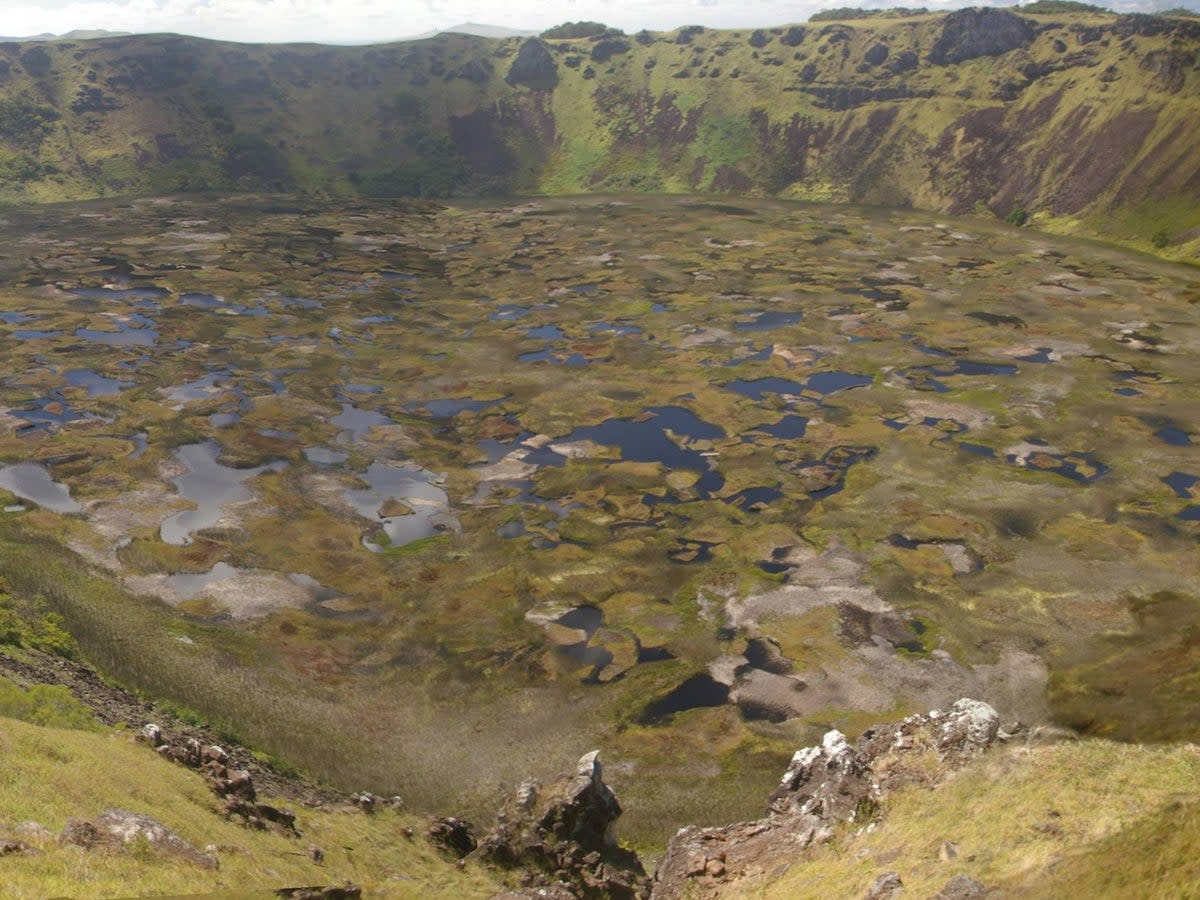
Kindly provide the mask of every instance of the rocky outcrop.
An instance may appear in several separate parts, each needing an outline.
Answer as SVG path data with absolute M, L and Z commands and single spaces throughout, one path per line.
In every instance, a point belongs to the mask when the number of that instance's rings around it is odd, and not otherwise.
M 496 827 L 482 838 L 473 858 L 506 869 L 525 869 L 529 887 L 566 889 L 583 898 L 645 898 L 651 885 L 636 855 L 617 847 L 612 828 L 623 810 L 616 796 L 604 781 L 597 750 L 581 758 L 573 774 L 562 776 L 545 787 L 534 781 L 523 782 L 498 816 Z
M 226 816 L 244 826 L 260 830 L 270 829 L 288 835 L 300 835 L 295 826 L 295 815 L 289 811 L 258 801 L 256 788 L 249 770 L 231 768 L 229 752 L 217 745 L 204 745 L 195 738 L 166 734 L 158 724 L 149 723 L 141 731 L 141 737 L 161 755 L 200 773 L 209 787 L 222 801 Z
M 813 829 L 820 829 L 837 822 L 849 822 L 870 817 L 876 810 L 879 791 L 867 759 L 849 746 L 844 735 L 835 730 L 826 733 L 820 746 L 805 748 L 795 754 L 779 785 L 768 799 L 768 810 L 770 815 L 794 817 Z
M 533 38 L 523 42 L 504 80 L 511 86 L 521 85 L 540 91 L 550 91 L 557 85 L 558 79 L 557 63 L 547 44 L 539 39 Z
M 977 756 L 1001 736 L 999 716 L 990 705 L 962 698 L 948 710 L 912 716 L 899 723 L 868 729 L 852 746 L 838 730 L 827 732 L 820 745 L 797 751 L 776 790 L 769 797 L 766 818 L 719 828 L 686 827 L 674 835 L 656 873 L 653 896 L 657 899 L 715 897 L 732 881 L 767 874 L 780 864 L 793 862 L 807 847 L 832 841 L 837 827 L 869 822 L 879 815 L 882 798 L 899 786 L 917 781 L 927 782 Z M 894 896 L 901 887 L 898 879 L 881 879 L 872 890 L 878 898 Z M 930 776 L 929 755 L 937 758 L 937 774 Z
M 185 745 L 198 748 L 215 746 L 220 738 L 211 728 L 167 716 L 158 720 L 158 724 L 145 725 L 149 715 L 164 716 L 162 710 L 129 692 L 106 682 L 96 670 L 83 663 L 29 650 L 19 659 L 0 653 L 0 675 L 23 685 L 43 684 L 64 686 L 106 726 L 128 727 L 156 748 L 169 744 L 181 749 Z M 229 768 L 250 773 L 257 789 L 263 793 L 312 806 L 341 803 L 346 799 L 341 793 L 294 773 L 281 773 L 264 764 L 249 748 L 226 742 L 222 745 Z M 185 754 L 192 759 L 198 759 L 193 749 Z
M 149 847 L 159 853 L 209 869 L 218 869 L 218 861 L 213 857 L 203 853 L 157 821 L 147 816 L 121 809 L 108 809 L 92 820 L 73 818 L 68 820 L 59 839 L 60 843 L 89 850 L 103 848 L 121 848 L 134 844 Z
M 1030 21 L 1009 11 L 990 8 L 961 9 L 946 16 L 941 34 L 930 50 L 929 60 L 936 65 L 949 65 L 984 56 L 997 56 L 1028 45 L 1035 37 L 1035 29 Z
M 429 822 L 426 835 L 430 841 L 442 850 L 460 858 L 467 856 L 477 848 L 477 841 L 474 835 L 472 825 L 465 820 L 455 817 L 432 817 Z

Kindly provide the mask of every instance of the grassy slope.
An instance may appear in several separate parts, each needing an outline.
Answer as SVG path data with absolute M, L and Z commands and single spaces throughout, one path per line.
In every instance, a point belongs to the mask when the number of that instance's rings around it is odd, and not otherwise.
M 159 36 L 45 43 L 44 73 L 28 57 L 31 45 L 0 47 L 10 74 L 0 85 L 0 99 L 24 97 L 58 113 L 40 147 L 0 133 L 0 196 L 46 200 L 191 189 L 269 187 L 353 194 L 362 179 L 445 148 L 428 140 L 451 137 L 473 171 L 461 190 L 618 191 L 733 190 L 999 215 L 1023 206 L 1047 230 L 1095 235 L 1186 260 L 1200 254 L 1200 147 L 1191 137 L 1200 114 L 1195 35 L 1162 31 L 1173 20 L 1072 13 L 1028 16 L 1038 33 L 1027 48 L 947 66 L 932 65 L 928 56 L 943 27 L 940 14 L 808 24 L 802 41 L 784 44 L 785 28 L 766 31 L 767 45 L 754 48 L 749 31 L 704 31 L 679 44 L 674 33 L 627 40 L 629 51 L 595 62 L 590 39 L 550 42 L 560 80 L 552 93 L 539 93 L 503 81 L 520 41 L 453 36 L 376 47 L 252 46 Z M 229 162 L 248 141 L 255 146 L 250 171 Z M 84 88 L 101 91 L 101 108 L 85 109 L 76 102 Z M 916 54 L 917 68 L 894 72 L 888 67 L 906 53 Z M 889 56 L 881 65 L 866 62 L 868 51 L 883 45 Z M 848 89 L 861 96 L 830 101 L 827 92 Z M 28 163 L 54 167 L 30 175 Z
M 584 732 L 563 726 L 552 704 L 541 704 L 537 690 L 519 691 L 499 699 L 482 688 L 486 703 L 462 684 L 424 685 L 416 678 L 390 680 L 364 690 L 361 683 L 329 684 L 302 677 L 273 657 L 251 631 L 183 621 L 155 600 L 135 597 L 54 543 L 54 539 L 0 519 L 0 567 L 14 596 L 44 598 L 49 609 L 59 611 L 87 660 L 125 687 L 196 710 L 219 731 L 324 779 L 346 792 L 368 786 L 379 793 L 402 795 L 415 809 L 485 817 L 499 801 L 498 785 L 511 785 L 532 774 L 549 777 L 580 754 L 608 726 L 595 721 Z M 481 715 L 521 722 L 517 732 L 484 733 L 478 724 Z M 580 699 L 579 708 L 582 720 L 597 701 Z M 457 773 L 450 787 L 440 775 L 448 770 Z M 52 514 L 33 513 L 48 522 Z M 544 755 L 533 758 L 533 746 Z M 360 747 L 373 747 L 368 757 Z
M 595 188 L 597 172 L 612 173 L 597 186 L 617 190 L 637 189 L 628 171 L 647 166 L 646 154 L 631 162 L 612 139 L 612 123 L 629 117 L 598 104 L 598 85 L 619 86 L 626 96 L 670 97 L 678 109 L 702 108 L 698 131 L 675 158 L 656 156 L 647 163 L 658 177 L 650 186 L 662 190 L 720 190 L 719 165 L 735 166 L 753 191 L 812 200 L 839 200 L 1005 215 L 1017 206 L 1027 208 L 1040 226 L 1062 233 L 1089 233 L 1181 259 L 1195 258 L 1200 240 L 1200 204 L 1194 202 L 1200 150 L 1180 136 L 1200 117 L 1195 69 L 1186 65 L 1173 85 L 1155 71 L 1162 55 L 1195 42 L 1167 35 L 1121 37 L 1113 15 L 1028 16 L 1041 31 L 1028 48 L 948 66 L 930 65 L 926 56 L 941 30 L 940 15 L 811 25 L 799 46 L 783 46 L 776 28 L 767 47 L 753 49 L 749 32 L 704 32 L 683 46 L 666 36 L 594 68 L 594 79 L 562 65 L 555 99 L 564 149 L 544 186 L 551 191 Z M 902 88 L 924 96 L 895 100 L 866 100 L 843 110 L 828 109 L 816 91 L 850 86 L 874 90 Z M 890 60 L 909 50 L 923 61 L 915 71 L 893 75 L 863 62 L 869 47 L 887 45 Z M 1117 141 L 1133 112 L 1151 113 L 1154 125 L 1135 147 Z M 755 108 L 765 111 L 774 135 L 763 142 L 746 115 Z M 556 42 L 558 58 L 588 54 L 589 41 Z M 1111 163 L 1107 178 L 1084 185 L 1087 166 Z M 794 118 L 808 135 L 789 144 L 780 131 Z M 1082 45 L 1078 29 L 1100 29 L 1101 39 Z M 1165 227 L 1171 246 L 1155 249 L 1150 238 Z M 707 161 L 702 178 L 689 184 L 687 176 L 699 159 Z M 1070 117 L 1082 107 L 1090 111 L 1081 124 Z M 1038 66 L 1052 70 L 1032 79 L 1025 73 Z
M 1007 749 L 991 753 L 930 792 L 921 787 L 905 788 L 886 801 L 883 824 L 868 833 L 844 836 L 772 881 L 741 885 L 730 896 L 788 898 L 861 897 L 880 873 L 898 872 L 908 895 L 927 898 L 960 872 L 1021 897 L 1096 897 L 1193 898 L 1200 896 L 1200 864 L 1194 852 L 1200 829 L 1200 797 L 1195 789 L 1200 775 L 1200 752 L 1193 746 L 1151 749 L 1091 740 L 1050 746 Z M 939 856 L 943 841 L 956 843 L 958 857 L 945 861 Z
M 1058 745 L 996 750 L 931 791 L 921 787 L 905 788 L 887 800 L 883 825 L 867 833 L 847 834 L 768 881 L 733 884 L 728 896 L 807 898 L 861 895 L 880 872 L 897 871 L 914 896 L 928 896 L 959 872 L 1025 897 L 1122 896 L 1187 898 L 1199 896 L 1200 868 L 1193 850 L 1200 836 L 1196 789 L 1200 758 L 1195 746 L 1150 749 L 1093 740 Z M 238 897 L 287 885 L 336 883 L 350 878 L 376 897 L 487 897 L 500 885 L 476 868 L 458 869 L 419 840 L 406 839 L 402 829 L 423 827 L 416 817 L 386 811 L 369 817 L 353 811 L 299 810 L 300 840 L 244 830 L 217 816 L 215 801 L 196 774 L 165 761 L 123 731 L 49 728 L 0 718 L 0 824 L 36 820 L 56 833 L 73 816 L 90 816 L 113 806 L 150 814 L 197 847 L 217 844 L 222 868 L 214 873 L 146 851 L 88 852 L 26 837 L 39 853 L 10 856 L 4 860 L 5 897 L 156 895 L 235 890 Z M 325 850 L 325 863 L 317 867 L 303 853 L 310 844 Z M 957 844 L 958 857 L 948 861 L 938 857 L 943 840 Z
M 69 817 L 91 817 L 112 806 L 150 815 L 199 848 L 217 844 L 220 870 L 211 871 L 145 851 L 88 851 L 18 836 L 39 851 L 34 855 L 12 855 L 3 860 L 3 895 L 10 898 L 148 896 L 234 891 L 241 897 L 289 886 L 339 884 L 348 878 L 378 897 L 490 897 L 500 886 L 478 869 L 459 870 L 421 838 L 407 839 L 402 830 L 408 826 L 423 834 L 423 822 L 416 816 L 386 811 L 370 817 L 351 811 L 297 809 L 301 839 L 244 829 L 220 817 L 215 799 L 197 774 L 166 761 L 125 732 L 105 730 L 99 733 L 43 727 L 0 718 L 0 819 L 8 833 L 14 824 L 34 820 L 58 834 Z M 304 853 L 311 844 L 325 850 L 324 864 L 317 866 Z

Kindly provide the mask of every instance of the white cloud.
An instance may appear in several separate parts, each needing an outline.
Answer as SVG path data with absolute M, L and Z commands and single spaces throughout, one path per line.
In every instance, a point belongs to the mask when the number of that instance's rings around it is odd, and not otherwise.
M 713 27 L 750 27 L 802 21 L 818 9 L 844 5 L 924 5 L 934 9 L 957 8 L 980 0 L 893 0 L 879 3 L 856 0 L 735 0 L 714 3 L 710 0 L 506 0 L 502 5 L 493 0 L 4 0 L 0 28 L 9 35 L 89 29 L 144 32 L 172 31 L 222 39 L 249 41 L 381 41 L 472 21 L 537 31 L 568 19 L 595 19 L 630 31 L 642 28 L 666 29 L 685 24 L 701 24 Z M 1112 0 L 1123 9 L 1147 9 L 1181 5 L 1180 0 Z M 1182 5 L 1196 7 L 1200 0 L 1183 0 Z

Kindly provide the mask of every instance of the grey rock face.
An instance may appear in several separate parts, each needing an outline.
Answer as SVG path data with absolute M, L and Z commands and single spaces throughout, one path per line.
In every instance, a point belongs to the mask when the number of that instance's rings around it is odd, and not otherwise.
M 541 39 L 533 38 L 523 42 L 505 78 L 507 83 L 514 86 L 521 85 L 537 90 L 546 91 L 554 88 L 558 80 L 557 64 L 548 46 Z
M 984 56 L 997 56 L 1028 45 L 1036 35 L 1031 21 L 1008 11 L 990 8 L 961 9 L 948 15 L 944 21 L 942 33 L 930 50 L 929 60 L 937 65 L 949 65 Z

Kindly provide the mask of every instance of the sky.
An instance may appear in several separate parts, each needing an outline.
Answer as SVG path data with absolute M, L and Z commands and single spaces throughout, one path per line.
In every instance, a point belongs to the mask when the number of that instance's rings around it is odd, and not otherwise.
M 630 32 L 645 28 L 664 31 L 687 23 L 729 28 L 775 25 L 806 20 L 812 13 L 828 7 L 905 5 L 944 9 L 983 4 L 987 0 L 901 0 L 897 3 L 854 0 L 502 0 L 241 0 L 0 0 L 0 29 L 8 37 L 86 29 L 140 32 L 175 32 L 211 38 L 251 42 L 310 41 L 337 43 L 386 41 L 445 29 L 468 21 L 536 32 L 565 21 L 598 20 Z M 1124 11 L 1143 11 L 1182 6 L 1200 8 L 1199 0 L 1099 0 L 1104 5 Z M 994 5 L 1011 5 L 1015 0 L 1000 0 Z

